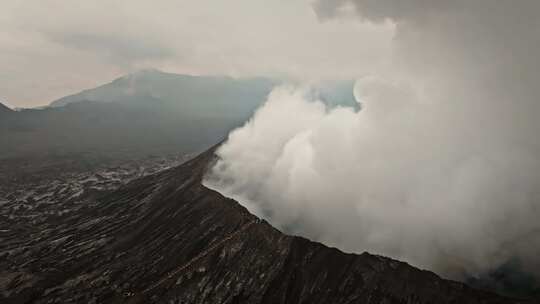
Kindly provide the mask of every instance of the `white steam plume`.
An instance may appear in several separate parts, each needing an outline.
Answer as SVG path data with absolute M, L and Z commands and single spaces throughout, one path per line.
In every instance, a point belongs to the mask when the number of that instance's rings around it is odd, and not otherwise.
M 397 29 L 393 67 L 380 72 L 380 76 L 359 79 L 355 94 L 363 106 L 359 112 L 346 108 L 329 109 L 306 89 L 282 87 L 272 92 L 266 103 L 247 124 L 231 133 L 228 140 L 217 152 L 220 159 L 209 175 L 205 184 L 246 205 L 249 209 L 285 230 L 350 251 L 369 251 L 402 259 L 451 277 L 480 274 L 496 268 L 511 259 L 518 258 L 528 270 L 540 275 L 540 118 L 540 85 L 540 40 L 539 1 L 509 1 L 337 0 L 316 6 L 320 16 L 326 18 L 339 17 L 339 6 L 355 4 L 361 17 L 370 21 L 393 20 Z
M 272 92 L 267 102 L 245 126 L 231 133 L 229 139 L 218 151 L 220 159 L 207 180 L 207 185 L 243 203 L 253 212 L 268 219 L 280 228 L 350 251 L 369 251 L 402 259 L 450 275 L 483 273 L 517 256 L 533 264 L 540 247 L 539 229 L 540 165 L 538 155 L 517 146 L 486 143 L 475 137 L 463 134 L 452 118 L 438 112 L 438 108 L 430 105 L 415 104 L 412 93 L 403 88 L 372 80 L 359 83 L 359 92 L 383 89 L 383 94 L 364 94 L 363 110 L 358 112 L 348 108 L 327 109 L 321 101 L 306 100 L 306 91 L 283 86 Z

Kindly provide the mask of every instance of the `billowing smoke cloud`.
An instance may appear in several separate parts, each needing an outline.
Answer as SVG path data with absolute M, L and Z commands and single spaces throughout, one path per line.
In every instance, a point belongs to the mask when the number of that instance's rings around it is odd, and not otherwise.
M 338 1 L 320 1 L 314 6 L 323 20 L 338 16 L 343 5 L 355 6 L 360 17 L 371 22 L 394 22 L 397 30 L 392 65 L 375 76 L 362 78 L 357 82 L 355 94 L 363 109 L 327 108 L 309 89 L 282 87 L 272 92 L 266 103 L 245 126 L 231 133 L 228 140 L 217 152 L 220 159 L 208 176 L 207 185 L 245 204 L 250 210 L 289 232 L 300 234 L 349 251 L 369 251 L 398 258 L 452 277 L 485 273 L 512 259 L 519 259 L 528 270 L 540 274 L 540 138 L 539 102 L 540 55 L 540 1 L 460 1 L 342 0 Z

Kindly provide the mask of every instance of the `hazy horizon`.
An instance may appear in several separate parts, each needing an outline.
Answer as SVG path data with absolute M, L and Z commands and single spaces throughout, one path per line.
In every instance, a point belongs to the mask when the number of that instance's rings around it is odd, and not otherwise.
M 140 69 L 152 67 L 172 73 L 200 75 L 226 75 L 238 77 L 260 76 L 309 80 L 354 78 L 372 73 L 386 63 L 394 30 L 392 23 L 362 22 L 355 17 L 353 8 L 342 9 L 342 20 L 321 19 L 314 9 L 312 0 L 278 1 L 274 2 L 241 0 L 235 4 L 207 1 L 176 1 L 164 0 L 150 3 L 143 1 L 111 1 L 105 6 L 95 2 L 78 3 L 55 0 L 32 3 L 8 0 L 0 13 L 0 55 L 0 101 L 12 107 L 30 107 L 43 106 L 54 100 L 87 88 L 91 88 L 113 79 Z
M 159 69 L 152 67 L 147 67 L 128 72 L 129 73 L 124 74 L 120 74 L 111 78 L 103 79 L 93 86 L 89 87 L 85 87 L 75 88 L 74 91 L 71 91 L 52 100 L 44 101 L 43 104 L 39 104 L 32 106 L 25 107 L 23 106 L 15 106 L 10 104 L 8 100 L 1 100 L 0 98 L 0 103 L 14 110 L 19 109 L 38 109 L 49 106 L 52 103 L 60 99 L 74 95 L 85 91 L 94 89 L 104 85 L 106 85 L 118 79 L 141 73 L 155 71 L 159 73 L 168 74 L 187 76 L 196 77 L 230 77 L 236 79 L 262 78 L 275 79 L 269 77 L 252 75 L 254 76 L 240 76 L 240 77 L 228 75 L 218 74 L 196 74 L 178 73 L 170 71 Z

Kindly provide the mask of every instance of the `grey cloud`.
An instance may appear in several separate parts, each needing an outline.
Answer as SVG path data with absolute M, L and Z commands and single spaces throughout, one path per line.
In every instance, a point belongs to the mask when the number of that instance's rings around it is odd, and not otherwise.
M 76 48 L 88 52 L 99 52 L 113 64 L 129 67 L 135 66 L 142 61 L 160 59 L 165 59 L 173 57 L 177 54 L 177 50 L 173 49 L 171 46 L 159 41 L 153 41 L 148 37 L 132 37 L 128 35 L 116 35 L 105 33 L 60 32 L 62 33 L 46 33 L 53 41 L 68 47 Z
M 436 0 L 372 0 L 318 0 L 314 2 L 314 7 L 317 13 L 323 15 L 332 16 L 341 7 L 348 4 L 353 4 L 356 8 L 359 16 L 368 20 L 375 21 L 381 21 L 388 18 L 398 22 L 416 22 L 424 20 L 430 16 L 441 14 L 452 14 L 469 13 L 478 16 L 478 12 L 471 12 L 470 9 L 479 10 L 486 7 L 496 5 L 505 5 L 505 1 L 475 0 L 477 1 L 458 0 L 454 1 Z

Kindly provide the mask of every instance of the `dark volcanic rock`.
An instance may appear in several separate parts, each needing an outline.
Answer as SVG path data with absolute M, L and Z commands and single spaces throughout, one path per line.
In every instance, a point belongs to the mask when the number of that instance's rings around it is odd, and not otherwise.
M 525 303 L 473 289 L 463 284 L 442 279 L 431 272 L 419 270 L 404 263 L 387 258 L 364 253 L 360 255 L 348 254 L 302 238 L 285 235 L 252 215 L 238 203 L 204 187 L 201 183 L 202 176 L 214 158 L 213 149 L 178 167 L 136 180 L 80 210 L 83 216 L 74 217 L 60 217 L 41 232 L 0 233 L 0 303 L 7 303 L 232 303 L 508 303 Z

